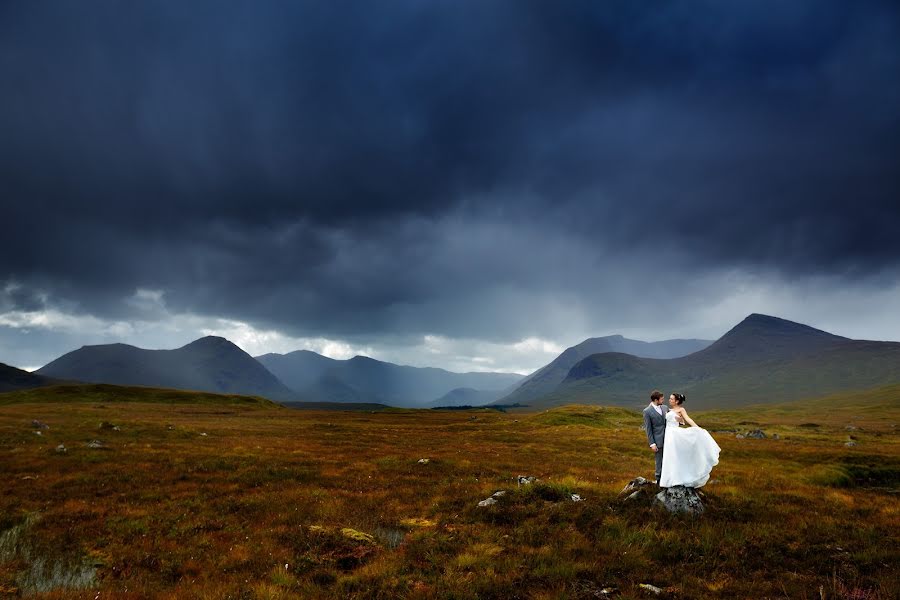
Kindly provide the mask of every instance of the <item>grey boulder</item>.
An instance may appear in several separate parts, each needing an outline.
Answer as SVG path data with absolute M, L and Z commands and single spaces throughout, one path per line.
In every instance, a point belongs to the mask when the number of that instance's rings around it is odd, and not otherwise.
M 669 513 L 683 513 L 695 515 L 699 515 L 703 513 L 705 508 L 701 500 L 700 494 L 696 489 L 683 486 L 675 486 L 666 488 L 656 495 L 653 505 L 659 505 L 666 509 Z

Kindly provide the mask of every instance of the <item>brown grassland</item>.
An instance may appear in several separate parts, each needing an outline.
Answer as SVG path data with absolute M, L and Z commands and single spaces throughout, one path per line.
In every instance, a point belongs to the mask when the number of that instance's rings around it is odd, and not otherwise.
M 804 402 L 691 415 L 714 435 L 723 451 L 706 492 L 707 513 L 698 518 L 670 515 L 647 504 L 618 501 L 617 494 L 633 476 L 652 476 L 652 461 L 636 411 L 573 405 L 545 412 L 387 410 L 374 412 L 292 410 L 258 400 L 107 386 L 72 386 L 0 394 L 0 596 L 29 595 L 44 598 L 654 598 L 640 583 L 658 585 L 669 598 L 810 598 L 886 599 L 900 596 L 900 480 L 900 386 Z M 739 439 L 722 429 L 758 429 L 780 439 Z M 510 491 L 494 505 L 481 508 L 476 504 L 501 488 Z M 537 475 L 539 484 L 517 487 L 517 475 Z M 32 418 L 50 426 L 36 436 Z M 92 439 L 102 440 L 105 448 L 88 448 Z

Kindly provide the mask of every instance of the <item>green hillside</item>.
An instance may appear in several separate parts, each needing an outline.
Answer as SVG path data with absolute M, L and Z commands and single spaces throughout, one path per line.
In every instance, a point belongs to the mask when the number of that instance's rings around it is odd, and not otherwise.
M 63 383 L 64 381 L 36 374 L 1 363 L 0 364 L 0 393 L 15 390 L 32 388 Z
M 780 402 L 884 386 L 900 382 L 900 343 L 850 340 L 795 323 L 761 315 L 752 315 L 707 349 L 682 358 L 667 360 L 645 359 L 618 353 L 594 354 L 576 364 L 556 390 L 530 403 L 537 408 L 575 403 L 616 405 L 636 408 L 647 404 L 649 391 L 655 388 L 668 392 L 678 391 L 688 396 L 690 406 L 696 408 L 734 407 L 744 404 Z
M 762 404 L 741 406 L 733 409 L 715 409 L 704 411 L 700 414 L 704 420 L 720 422 L 734 422 L 750 418 L 772 422 L 791 423 L 833 422 L 876 423 L 881 425 L 900 424 L 900 383 L 861 391 L 846 392 L 825 396 L 774 404 Z
M 690 339 L 677 339 L 654 342 L 646 342 L 625 338 L 619 334 L 597 338 L 590 338 L 573 347 L 568 348 L 548 364 L 531 374 L 519 383 L 512 392 L 496 401 L 502 404 L 522 403 L 526 404 L 535 399 L 553 392 L 566 377 L 572 367 L 585 358 L 598 353 L 624 353 L 638 357 L 664 359 L 681 357 L 701 350 L 709 346 L 712 342 L 706 340 Z
M 187 404 L 237 405 L 265 408 L 283 408 L 278 403 L 256 396 L 217 394 L 206 392 L 132 386 L 120 386 L 108 384 L 74 384 L 72 385 L 59 385 L 0 393 L 0 405 L 25 403 L 136 403 Z
M 553 408 L 530 416 L 529 420 L 535 423 L 553 426 L 564 426 L 581 425 L 600 428 L 619 427 L 630 427 L 641 421 L 641 413 L 617 407 L 581 405 L 569 405 Z

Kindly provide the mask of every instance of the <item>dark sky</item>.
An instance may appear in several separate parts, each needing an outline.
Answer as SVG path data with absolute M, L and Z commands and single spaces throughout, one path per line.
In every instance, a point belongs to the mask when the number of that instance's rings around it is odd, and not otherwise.
M 854 337 L 900 340 L 900 11 L 896 2 L 810 0 L 558 2 L 501 1 L 283 2 L 94 2 L 0 2 L 0 199 L 4 225 L 0 243 L 0 361 L 33 368 L 86 343 L 125 341 L 146 347 L 176 347 L 206 333 L 224 334 L 253 354 L 306 347 L 342 357 L 361 352 L 396 362 L 452 368 L 530 371 L 587 336 L 620 333 L 639 338 L 717 337 L 752 311 L 774 314 Z

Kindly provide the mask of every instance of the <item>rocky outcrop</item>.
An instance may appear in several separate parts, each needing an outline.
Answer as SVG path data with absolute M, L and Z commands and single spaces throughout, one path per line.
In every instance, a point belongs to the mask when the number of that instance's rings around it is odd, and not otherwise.
M 668 512 L 677 514 L 681 513 L 695 515 L 699 515 L 703 513 L 705 509 L 701 499 L 701 492 L 693 488 L 682 486 L 674 486 L 669 488 L 664 489 L 655 496 L 654 505 L 659 505 L 666 509 Z
M 484 507 L 491 506 L 497 503 L 499 498 L 503 497 L 507 494 L 507 490 L 498 490 L 489 497 L 484 500 L 480 501 L 478 504 L 479 507 Z

